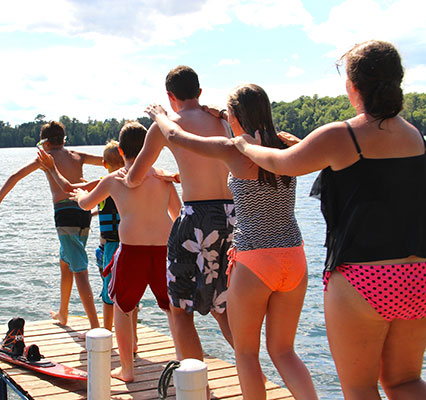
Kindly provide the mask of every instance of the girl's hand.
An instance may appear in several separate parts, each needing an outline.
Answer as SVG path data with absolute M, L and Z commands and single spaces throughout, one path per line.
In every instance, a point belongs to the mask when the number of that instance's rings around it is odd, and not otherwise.
M 288 147 L 290 147 L 300 142 L 301 140 L 301 139 L 290 133 L 282 131 L 277 134 L 280 140 L 285 143 Z

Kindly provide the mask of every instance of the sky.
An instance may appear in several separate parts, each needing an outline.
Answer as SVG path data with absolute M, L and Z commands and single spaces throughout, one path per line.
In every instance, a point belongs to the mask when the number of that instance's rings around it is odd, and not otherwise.
M 371 39 L 390 41 L 399 49 L 405 70 L 404 92 L 426 92 L 426 2 L 421 0 L 112 0 L 0 0 L 0 120 L 14 125 L 32 121 L 41 113 L 48 120 L 56 120 L 63 115 L 80 120 L 131 119 L 144 116 L 144 107 L 153 102 L 168 106 L 164 82 L 169 70 L 179 65 L 188 65 L 197 72 L 203 92 L 200 98 L 201 104 L 214 104 L 223 107 L 232 88 L 242 83 L 256 83 L 265 89 L 271 101 L 292 101 L 303 95 L 336 96 L 345 93 L 345 78 L 336 73 L 335 62 L 356 43 Z

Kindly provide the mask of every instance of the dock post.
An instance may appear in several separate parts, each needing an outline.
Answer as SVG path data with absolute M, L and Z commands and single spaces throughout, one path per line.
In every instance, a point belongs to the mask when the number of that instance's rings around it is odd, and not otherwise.
M 180 362 L 180 367 L 174 370 L 173 373 L 174 385 L 176 389 L 176 400 L 207 400 L 207 387 L 208 383 L 207 372 L 207 365 L 203 362 L 197 359 L 185 359 Z
M 111 382 L 111 360 L 112 334 L 109 330 L 102 328 L 96 328 L 87 332 L 86 337 L 86 348 L 88 352 L 88 384 L 87 388 L 88 396 L 88 400 L 110 400 Z

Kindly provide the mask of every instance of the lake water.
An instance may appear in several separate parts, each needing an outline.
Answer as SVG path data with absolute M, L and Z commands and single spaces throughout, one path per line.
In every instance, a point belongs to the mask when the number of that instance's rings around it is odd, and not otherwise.
M 0 205 L 0 324 L 6 324 L 11 317 L 19 316 L 29 321 L 49 319 L 49 309 L 57 310 L 59 306 L 59 282 L 60 278 L 58 258 L 59 246 L 53 219 L 53 208 L 49 188 L 43 172 L 36 171 L 18 183 Z M 296 214 L 304 239 L 309 271 L 309 283 L 296 340 L 296 349 L 310 371 L 320 399 L 343 399 L 327 342 L 323 311 L 322 273 L 325 251 L 323 246 L 325 235 L 325 225 L 321 214 L 319 201 L 309 197 L 309 191 L 317 173 L 298 178 Z M 209 316 L 203 317 L 195 313 L 195 321 L 205 352 L 229 362 L 235 363 L 232 349 L 222 337 L 215 321 Z M 0 186 L 10 174 L 35 157 L 36 148 L 0 149 Z M 144 296 L 142 310 L 139 315 L 143 323 L 165 334 L 169 334 L 165 315 L 158 307 L 152 294 L 148 291 Z M 97 218 L 93 218 L 87 248 L 89 259 L 89 277 L 96 298 L 101 289 L 101 283 L 94 255 L 99 242 L 99 227 Z M 260 359 L 265 375 L 274 382 L 283 385 L 267 353 L 263 333 Z M 173 171 L 178 171 L 170 151 L 164 149 L 155 165 Z M 69 307 L 70 315 L 85 315 L 74 285 Z M 84 175 L 87 180 L 96 179 L 106 174 L 106 170 L 101 167 L 85 166 Z M 75 149 L 101 155 L 104 146 L 88 146 Z M 96 305 L 98 313 L 102 314 L 102 301 L 97 297 Z

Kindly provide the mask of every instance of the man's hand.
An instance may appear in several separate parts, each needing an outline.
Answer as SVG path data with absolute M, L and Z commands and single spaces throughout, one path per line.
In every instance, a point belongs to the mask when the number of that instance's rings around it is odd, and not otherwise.
M 167 112 L 166 111 L 161 105 L 155 104 L 150 104 L 145 110 L 145 111 L 153 121 L 156 121 L 157 116 L 161 115 L 162 114 L 166 116 L 167 116 Z
M 40 167 L 43 171 L 47 171 L 52 169 L 55 167 L 55 163 L 53 158 L 50 154 L 46 153 L 43 149 L 39 149 L 37 153 L 37 160 L 40 165 Z
M 288 147 L 290 147 L 300 142 L 302 140 L 290 133 L 282 131 L 277 134 L 280 140 L 285 143 Z

